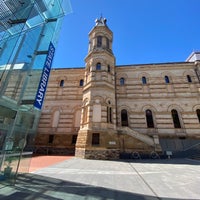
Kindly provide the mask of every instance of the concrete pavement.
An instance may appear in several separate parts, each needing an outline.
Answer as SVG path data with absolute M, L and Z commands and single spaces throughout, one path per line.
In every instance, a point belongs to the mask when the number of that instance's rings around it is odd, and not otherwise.
M 42 169 L 33 172 L 29 174 L 19 176 L 15 187 L 7 186 L 2 186 L 0 189 L 0 199 L 9 200 L 93 200 L 155 200 L 159 199 L 166 200 L 184 199 L 191 200 L 200 199 L 200 162 L 198 161 L 184 159 L 156 160 L 137 160 L 113 161 L 91 160 L 87 160 L 75 158 L 70 159 Z

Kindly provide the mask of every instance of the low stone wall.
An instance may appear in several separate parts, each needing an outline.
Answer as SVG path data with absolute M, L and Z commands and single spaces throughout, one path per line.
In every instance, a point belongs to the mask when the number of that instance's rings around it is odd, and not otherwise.
M 120 150 L 114 149 L 106 149 L 100 150 L 96 149 L 92 150 L 76 149 L 76 151 L 75 156 L 78 157 L 88 159 L 106 160 L 112 160 L 119 159 L 120 155 Z

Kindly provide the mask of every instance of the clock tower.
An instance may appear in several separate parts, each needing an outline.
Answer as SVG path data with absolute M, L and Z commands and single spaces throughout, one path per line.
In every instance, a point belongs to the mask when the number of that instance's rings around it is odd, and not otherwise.
M 86 66 L 85 69 L 85 75 L 83 91 L 82 108 L 80 129 L 78 135 L 76 146 L 76 156 L 78 157 L 96 159 L 101 159 L 118 158 L 119 156 L 118 143 L 116 127 L 116 104 L 115 81 L 115 58 L 112 49 L 113 35 L 112 31 L 108 28 L 106 19 L 101 17 L 95 20 L 95 25 L 89 34 L 89 44 L 88 53 L 85 59 Z

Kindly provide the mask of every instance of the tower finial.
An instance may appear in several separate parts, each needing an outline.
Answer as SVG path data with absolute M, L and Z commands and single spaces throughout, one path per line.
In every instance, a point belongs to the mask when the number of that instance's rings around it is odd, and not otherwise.
M 104 19 L 101 12 L 100 17 L 100 18 L 95 20 L 96 26 L 106 26 L 106 23 L 107 21 L 105 17 Z

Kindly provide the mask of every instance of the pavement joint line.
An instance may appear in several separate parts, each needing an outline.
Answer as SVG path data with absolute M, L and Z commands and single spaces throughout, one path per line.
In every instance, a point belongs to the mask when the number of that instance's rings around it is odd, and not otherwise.
M 162 198 L 160 198 L 150 185 L 148 183 L 136 169 L 133 165 L 131 165 L 130 161 L 129 164 L 134 171 L 135 171 L 145 184 L 146 186 L 147 184 L 147 186 L 152 192 L 158 200 L 162 200 Z
M 81 174 L 96 175 L 113 175 L 111 176 L 116 175 L 116 176 L 123 175 L 139 175 L 135 172 L 118 172 L 102 171 L 95 171 L 97 170 L 91 171 L 93 170 L 89 171 L 82 171 L 84 170 L 80 171 L 76 172 L 77 171 L 70 171 L 67 170 L 63 171 L 58 173 L 56 173 L 60 175 L 64 174 L 68 173 L 66 174 L 72 174 L 70 175 L 77 174 Z M 161 172 L 141 172 L 141 174 L 158 174 Z M 54 172 L 52 171 L 51 171 L 49 171 L 45 172 L 42 173 L 43 175 L 48 174 L 49 176 L 50 172 L 53 172 L 50 174 L 54 174 Z M 40 174 L 39 172 L 36 174 Z
M 18 184 L 14 187 L 17 188 L 23 188 L 27 186 L 32 186 L 36 187 L 34 188 L 39 187 L 40 189 L 41 185 L 45 187 L 61 188 L 99 188 L 99 186 L 94 186 L 90 185 L 80 186 L 82 185 L 78 186 L 74 186 L 66 185 L 67 186 L 63 185 L 65 186 L 60 185 L 58 186 L 48 184 L 50 185 L 43 185 L 45 184 L 37 185 L 32 184 L 28 185 L 30 184 L 23 185 L 25 184 L 21 185 Z M 106 187 L 101 187 L 104 188 Z

